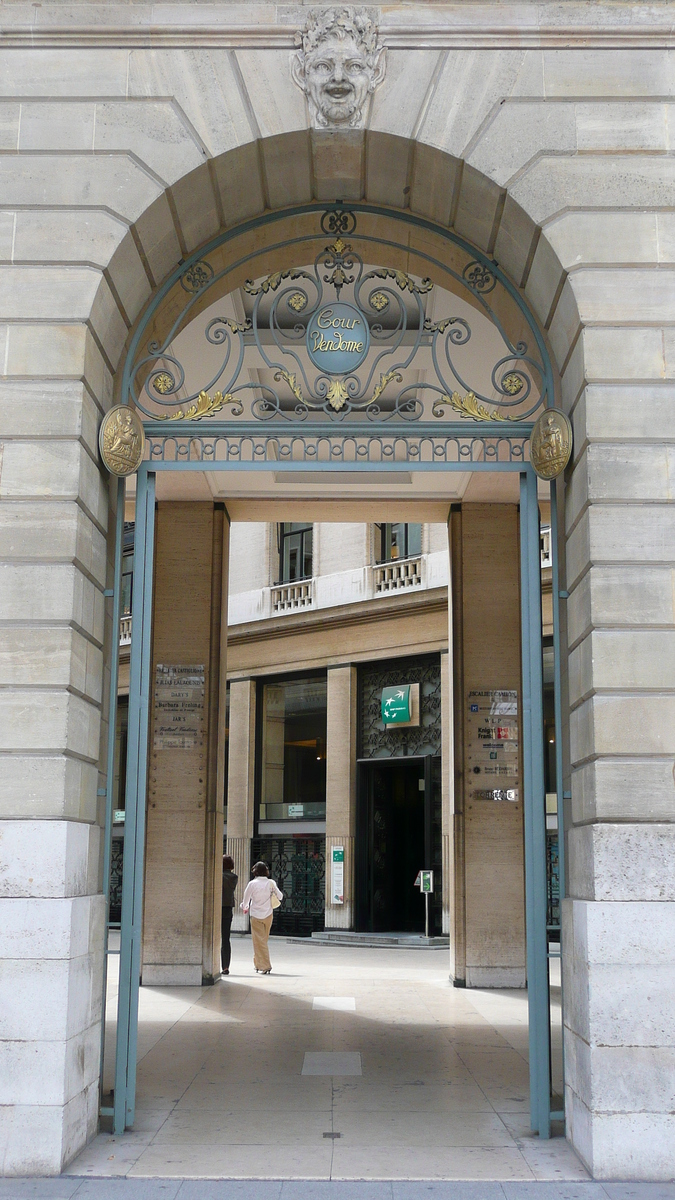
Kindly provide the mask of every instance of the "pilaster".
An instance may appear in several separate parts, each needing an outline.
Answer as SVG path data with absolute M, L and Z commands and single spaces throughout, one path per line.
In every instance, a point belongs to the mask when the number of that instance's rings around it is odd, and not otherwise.
M 254 679 L 243 679 L 230 682 L 230 716 L 227 817 L 227 852 L 235 861 L 235 871 L 239 877 L 237 896 L 239 902 L 250 876 L 251 858 L 251 841 L 254 831 L 255 740 L 256 718 L 256 685 Z M 234 909 L 232 929 L 241 931 L 248 929 L 248 919 L 236 904 Z
M 327 676 L 326 806 L 326 929 L 352 929 L 354 920 L 354 844 L 356 813 L 357 694 L 357 670 L 353 665 L 329 668 Z M 331 849 L 338 844 L 344 846 L 344 905 L 332 904 L 331 877 Z

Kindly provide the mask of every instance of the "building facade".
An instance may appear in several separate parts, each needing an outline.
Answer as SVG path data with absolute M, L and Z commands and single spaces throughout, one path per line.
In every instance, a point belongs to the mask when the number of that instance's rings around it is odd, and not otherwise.
M 112 796 L 108 720 L 118 636 L 114 628 L 115 528 L 122 529 L 122 494 L 100 461 L 97 437 L 102 418 L 127 391 L 139 334 L 169 336 L 175 295 L 202 286 L 192 271 L 200 256 L 227 274 L 227 296 L 245 292 L 243 259 L 259 255 L 256 280 L 310 261 L 301 240 L 322 251 L 316 214 L 338 204 L 360 211 L 357 237 L 368 262 L 422 281 L 424 259 L 439 288 L 460 253 L 485 269 L 472 277 L 474 311 L 484 312 L 478 289 L 499 276 L 520 314 L 530 314 L 550 362 L 555 402 L 573 421 L 575 453 L 557 487 L 560 581 L 551 606 L 560 616 L 561 676 L 567 880 L 563 917 L 566 1127 L 569 1139 L 596 1178 L 671 1179 L 675 1170 L 673 956 L 675 920 L 675 701 L 674 522 L 672 502 L 675 220 L 672 211 L 672 5 L 394 4 L 357 13 L 288 5 L 47 3 L 30 7 L 8 0 L 1 34 L 0 281 L 3 378 L 0 384 L 1 711 L 0 1142 L 8 1174 L 57 1173 L 95 1133 L 98 1118 L 105 910 L 106 800 Z M 298 477 L 283 493 L 283 442 L 278 465 L 250 480 L 242 470 L 213 485 L 193 444 L 180 487 L 161 472 L 143 536 L 155 548 L 152 664 L 201 664 L 208 729 L 182 749 L 179 802 L 171 747 L 152 750 L 148 766 L 143 978 L 192 980 L 217 958 L 217 855 L 222 844 L 227 673 L 230 677 L 228 839 L 242 863 L 258 827 L 290 804 L 280 770 L 281 688 L 314 676 L 314 749 L 326 673 L 326 794 L 342 798 L 326 816 L 326 847 L 342 846 L 347 865 L 354 833 L 359 670 L 412 657 L 437 660 L 442 694 L 464 653 L 461 693 L 520 689 L 517 494 L 469 461 L 465 476 L 439 473 L 414 504 L 417 470 L 404 462 L 396 482 Z M 312 624 L 320 601 L 302 582 L 250 579 L 235 592 L 228 664 L 226 612 L 229 520 L 261 531 L 263 560 L 273 525 L 319 526 L 320 579 L 349 575 L 346 601 L 331 604 L 336 619 Z M 407 593 L 376 594 L 379 565 L 367 542 L 375 525 L 448 524 L 451 570 L 434 582 L 432 539 L 425 550 L 427 579 Z M 454 808 L 457 792 L 449 774 L 441 779 L 441 835 L 466 848 L 483 840 L 479 820 Z M 169 865 L 155 850 L 179 824 L 182 858 L 203 872 L 201 891 L 170 892 Z M 467 971 L 494 967 L 457 938 L 457 890 L 442 901 L 453 951 Z M 165 913 L 184 902 L 186 950 L 181 963 L 168 962 Z M 258 703 L 268 728 L 264 801 L 254 774 Z M 328 524 L 360 530 L 362 553 L 346 568 L 353 541 L 340 547 L 321 531 Z M 522 934 L 517 930 L 505 967 L 523 975 Z M 461 745 L 456 696 L 441 735 Z M 325 909 L 334 927 L 359 921 L 346 904 Z M 308 552 L 298 527 L 289 531 L 288 562 Z M 481 875 L 469 869 L 461 895 L 482 894 Z M 502 376 L 488 398 L 492 405 L 509 398 Z M 450 584 L 452 628 L 439 599 Z M 273 384 L 262 366 L 256 383 L 267 396 Z M 170 374 L 165 394 L 183 400 Z M 518 850 L 506 827 L 498 841 Z M 298 600 L 300 619 L 281 610 Z

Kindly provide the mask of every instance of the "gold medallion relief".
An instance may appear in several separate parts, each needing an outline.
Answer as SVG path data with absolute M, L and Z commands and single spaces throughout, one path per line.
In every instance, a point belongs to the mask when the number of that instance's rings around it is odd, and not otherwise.
M 136 472 L 143 459 L 145 447 L 144 431 L 138 415 L 126 405 L 118 405 L 109 410 L 102 422 L 99 433 L 99 449 L 104 464 L 110 473 L 118 477 L 126 477 Z
M 572 428 L 568 417 L 558 409 L 548 409 L 537 419 L 530 436 L 530 461 L 536 473 L 541 479 L 549 481 L 554 479 L 563 472 L 570 459 L 572 451 Z

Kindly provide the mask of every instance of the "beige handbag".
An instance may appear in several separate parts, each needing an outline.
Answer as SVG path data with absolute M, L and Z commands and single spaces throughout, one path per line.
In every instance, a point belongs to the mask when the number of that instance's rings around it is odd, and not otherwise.
M 270 903 L 273 910 L 277 909 L 281 905 L 282 901 L 276 895 L 271 886 L 270 889 Z

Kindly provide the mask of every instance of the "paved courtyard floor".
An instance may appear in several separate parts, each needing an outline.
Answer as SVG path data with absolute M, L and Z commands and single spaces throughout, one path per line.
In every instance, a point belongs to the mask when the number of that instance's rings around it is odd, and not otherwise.
M 141 989 L 137 1118 L 134 1129 L 118 1139 L 104 1132 L 70 1165 L 68 1175 L 179 1179 L 584 1181 L 589 1177 L 563 1136 L 543 1142 L 528 1132 L 527 997 L 523 991 L 481 991 L 454 989 L 448 981 L 447 952 L 436 950 L 378 949 L 271 942 L 272 976 L 257 976 L 252 969 L 250 938 L 235 938 L 230 976 L 206 988 L 158 987 Z M 117 986 L 110 980 L 113 1004 Z

